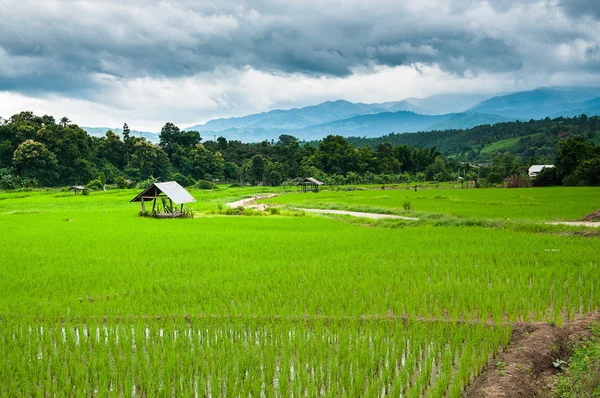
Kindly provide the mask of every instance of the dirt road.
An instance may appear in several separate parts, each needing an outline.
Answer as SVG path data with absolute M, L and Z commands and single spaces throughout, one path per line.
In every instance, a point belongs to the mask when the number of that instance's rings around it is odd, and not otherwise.
M 375 219 L 386 219 L 384 218 L 393 219 L 401 219 L 409 221 L 418 221 L 418 218 L 408 217 L 387 214 L 371 213 L 360 212 L 350 211 L 334 210 L 324 209 L 316 209 L 296 208 L 296 210 L 300 210 L 313 213 L 328 214 L 348 215 L 358 217 L 368 218 Z

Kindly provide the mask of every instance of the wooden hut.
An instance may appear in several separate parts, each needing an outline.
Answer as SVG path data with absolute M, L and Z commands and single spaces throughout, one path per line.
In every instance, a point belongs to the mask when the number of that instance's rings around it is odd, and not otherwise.
M 185 203 L 196 202 L 195 198 L 184 188 L 175 181 L 154 183 L 147 188 L 129 202 L 141 202 L 141 206 L 142 214 L 146 214 L 145 202 L 152 202 L 152 208 L 150 215 L 157 218 L 174 218 L 183 216 L 183 206 Z M 178 210 L 176 205 L 180 206 Z
M 76 196 L 79 192 L 82 192 L 86 190 L 86 187 L 82 186 L 71 186 L 67 189 L 73 191 Z
M 297 183 L 297 186 L 304 192 L 309 191 L 318 192 L 321 185 L 324 185 L 324 183 L 316 179 L 312 178 L 309 177 L 302 180 Z

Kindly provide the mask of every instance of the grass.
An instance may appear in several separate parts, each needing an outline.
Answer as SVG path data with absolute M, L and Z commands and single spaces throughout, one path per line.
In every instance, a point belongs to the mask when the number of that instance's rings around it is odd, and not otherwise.
M 502 219 L 536 221 L 567 221 L 580 219 L 600 207 L 600 189 L 592 187 L 581 187 L 565 188 L 561 187 L 508 189 L 421 189 L 416 192 L 408 187 L 408 189 L 388 190 L 379 190 L 335 191 L 327 190 L 317 193 L 296 193 L 265 200 L 264 203 L 281 204 L 303 208 L 327 208 L 406 215 L 410 214 L 403 210 L 403 205 L 407 200 L 416 213 L 441 214 L 464 218 Z
M 0 347 L 4 359 L 0 365 L 0 395 L 64 395 L 76 390 L 85 395 L 129 394 L 186 395 L 350 395 L 458 396 L 494 354 L 507 345 L 512 321 L 564 322 L 600 308 L 597 238 L 540 234 L 533 228 L 488 228 L 462 215 L 461 223 L 420 223 L 411 228 L 371 228 L 318 216 L 293 217 L 278 215 L 250 217 L 216 215 L 219 204 L 257 193 L 252 187 L 212 191 L 191 191 L 198 201 L 192 206 L 199 214 L 193 219 L 158 220 L 138 217 L 139 203 L 128 203 L 137 190 L 97 192 L 85 197 L 55 191 L 0 193 L 0 223 L 4 230 L 0 260 Z M 400 213 L 407 194 L 417 211 L 459 212 L 472 207 L 478 215 L 493 218 L 497 210 L 488 203 L 495 197 L 509 213 L 525 215 L 518 205 L 518 197 L 542 204 L 543 209 L 530 207 L 533 220 L 578 217 L 597 201 L 598 189 L 496 190 L 446 190 L 424 191 L 343 191 L 285 195 L 269 200 L 276 203 L 330 206 L 368 206 Z M 566 206 L 555 209 L 543 201 L 550 197 Z M 435 196 L 460 197 L 456 203 Z
M 562 398 L 591 397 L 600 396 L 600 324 L 591 325 L 591 338 L 578 343 L 573 350 L 573 354 L 568 363 L 568 368 L 564 374 L 560 375 L 556 387 L 555 396 Z

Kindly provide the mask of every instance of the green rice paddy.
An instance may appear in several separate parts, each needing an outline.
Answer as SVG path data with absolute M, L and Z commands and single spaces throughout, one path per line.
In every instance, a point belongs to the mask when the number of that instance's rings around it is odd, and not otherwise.
M 404 215 L 403 203 L 408 200 L 417 214 L 437 214 L 464 218 L 517 219 L 537 227 L 526 230 L 505 228 L 419 223 L 415 226 L 369 227 L 321 216 L 287 212 L 283 215 L 229 216 L 220 214 L 225 203 L 269 189 L 244 188 L 193 192 L 197 214 L 193 219 L 158 220 L 138 217 L 139 203 L 128 203 L 137 190 L 95 192 L 85 197 L 57 191 L 0 193 L 0 224 L 4 233 L 0 257 L 0 396 L 308 396 L 458 396 L 496 353 L 509 343 L 512 321 L 559 323 L 597 311 L 600 305 L 599 239 L 544 229 L 540 221 L 578 219 L 600 207 L 600 188 L 575 188 L 462 190 L 458 189 L 334 191 L 304 194 L 288 193 L 266 201 L 293 207 L 315 207 L 381 209 Z

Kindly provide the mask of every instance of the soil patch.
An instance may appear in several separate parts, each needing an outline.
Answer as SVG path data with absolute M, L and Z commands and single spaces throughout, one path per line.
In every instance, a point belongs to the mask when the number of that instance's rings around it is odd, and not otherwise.
M 581 221 L 600 221 L 600 209 L 597 210 L 583 217 Z
M 585 337 L 591 337 L 588 328 L 590 323 L 600 321 L 600 313 L 596 313 L 586 318 L 570 322 L 561 328 L 548 324 L 531 324 L 523 323 L 514 325 L 511 341 L 508 348 L 491 361 L 483 372 L 467 390 L 465 396 L 469 398 L 482 397 L 550 397 L 557 379 L 557 374 L 561 371 L 553 366 L 553 362 L 560 359 L 568 362 L 573 344 Z

